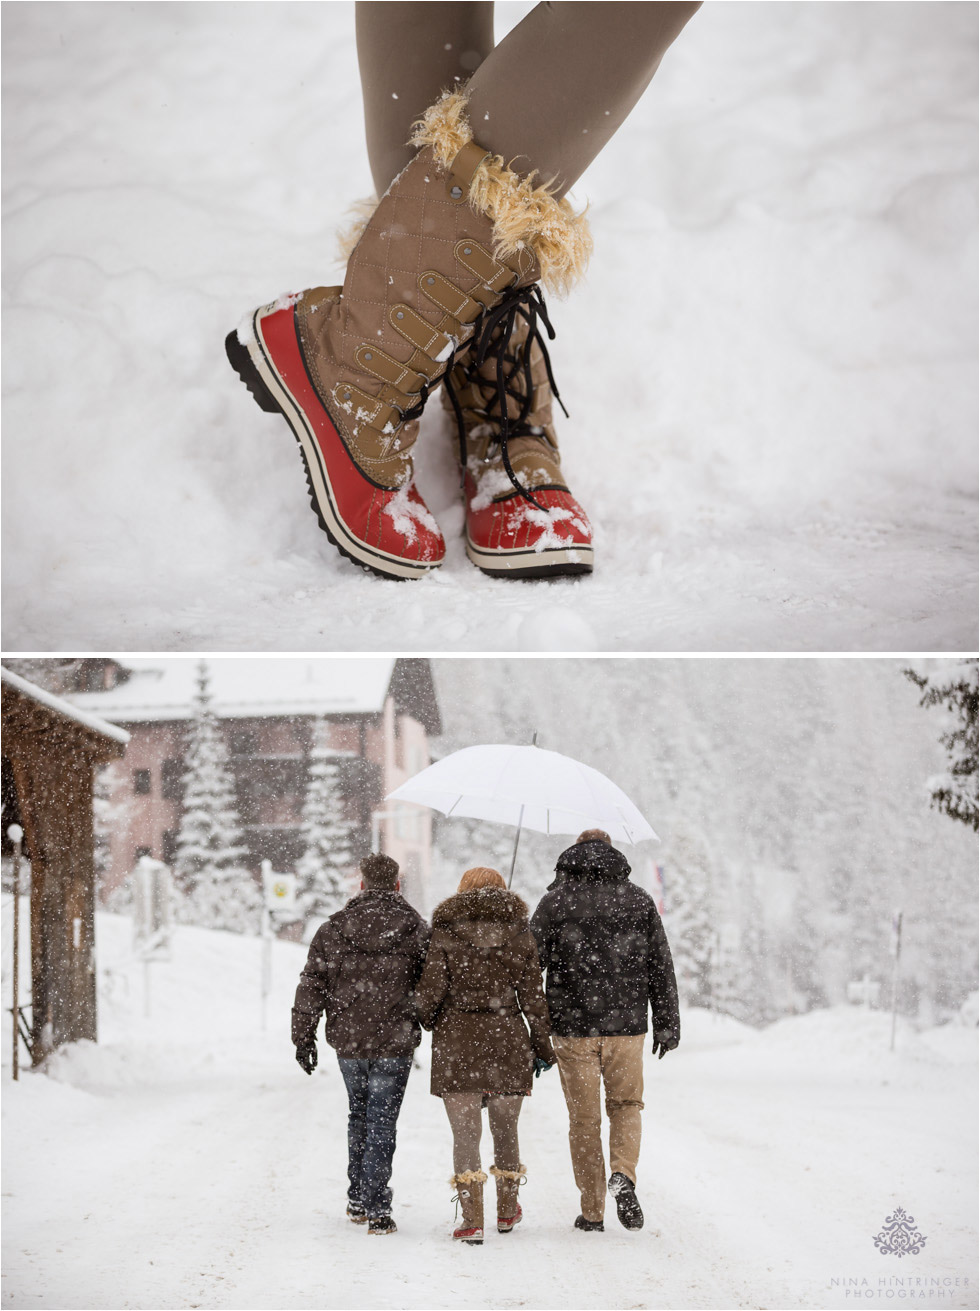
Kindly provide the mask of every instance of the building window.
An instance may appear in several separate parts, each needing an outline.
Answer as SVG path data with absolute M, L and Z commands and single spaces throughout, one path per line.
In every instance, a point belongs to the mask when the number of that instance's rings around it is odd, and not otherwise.
M 177 845 L 177 830 L 167 830 L 163 832 L 161 844 L 162 848 L 162 861 L 169 866 L 173 865 L 176 857 Z
M 162 762 L 161 777 L 161 791 L 164 799 L 170 801 L 181 801 L 183 793 L 182 783 L 183 777 L 183 764 L 180 759 L 168 758 Z
M 151 773 L 149 769 L 138 769 L 133 771 L 133 790 L 136 795 L 149 795 L 151 792 Z
M 249 729 L 235 729 L 231 735 L 232 754 L 247 755 L 254 755 L 258 749 L 258 736 L 256 732 Z

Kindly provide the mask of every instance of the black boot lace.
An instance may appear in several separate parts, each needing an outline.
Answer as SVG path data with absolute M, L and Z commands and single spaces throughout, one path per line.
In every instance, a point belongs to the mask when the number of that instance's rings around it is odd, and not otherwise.
M 500 304 L 486 313 L 471 346 L 470 362 L 465 366 L 467 382 L 484 388 L 488 382 L 478 371 L 488 358 L 495 360 L 496 393 L 487 405 L 486 416 L 499 422 L 499 431 L 494 438 L 500 445 L 503 466 L 512 485 L 525 500 L 540 510 L 546 510 L 518 479 L 511 464 L 508 445 L 514 437 L 541 434 L 528 421 L 534 398 L 532 375 L 532 349 L 535 342 L 539 345 L 551 390 L 564 414 L 569 417 L 555 383 L 549 355 L 538 322 L 543 324 L 549 340 L 554 340 L 555 335 L 538 283 L 506 291 Z M 461 468 L 465 469 L 467 458 L 465 422 L 449 369 L 445 377 L 446 390 L 453 408 L 457 424 Z M 519 318 L 527 324 L 527 335 L 515 354 L 511 349 L 511 340 Z M 509 413 L 509 397 L 521 406 L 518 415 L 512 419 Z

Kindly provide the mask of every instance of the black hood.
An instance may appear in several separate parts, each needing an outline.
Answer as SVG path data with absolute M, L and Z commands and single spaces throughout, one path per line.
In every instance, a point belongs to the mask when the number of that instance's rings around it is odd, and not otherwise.
M 367 889 L 351 899 L 343 909 L 330 917 L 330 921 L 337 931 L 360 951 L 368 953 L 388 953 L 418 930 L 419 916 L 399 893 Z
M 602 840 L 591 840 L 574 844 L 560 855 L 556 865 L 556 884 L 564 879 L 594 882 L 618 882 L 628 880 L 632 868 L 621 853 Z

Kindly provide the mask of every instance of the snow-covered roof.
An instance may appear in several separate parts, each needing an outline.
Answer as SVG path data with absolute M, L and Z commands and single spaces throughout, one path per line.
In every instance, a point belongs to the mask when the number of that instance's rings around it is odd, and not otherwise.
M 124 744 L 129 742 L 130 734 L 124 730 L 94 714 L 67 701 L 41 688 L 4 667 L 0 669 L 0 680 L 30 699 L 44 706 L 98 734 Z
M 207 659 L 213 710 L 221 718 L 288 716 L 302 714 L 347 714 L 376 713 L 382 711 L 396 661 L 386 657 L 335 658 L 331 657 L 285 658 L 224 657 Z M 94 712 L 117 723 L 159 721 L 188 718 L 195 693 L 199 658 L 123 658 L 118 662 L 134 672 L 127 681 L 110 690 L 73 694 L 72 702 L 86 712 Z

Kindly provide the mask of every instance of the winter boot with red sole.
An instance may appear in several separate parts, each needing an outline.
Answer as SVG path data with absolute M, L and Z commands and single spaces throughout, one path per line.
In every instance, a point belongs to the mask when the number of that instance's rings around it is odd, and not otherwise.
M 471 1245 L 482 1245 L 484 1241 L 484 1232 L 482 1228 L 461 1228 L 454 1230 L 453 1235 L 453 1239 Z
M 466 551 L 470 560 L 488 575 L 521 579 L 542 579 L 593 572 L 592 529 L 586 514 L 565 484 L 552 418 L 551 397 L 558 398 L 539 324 L 552 333 L 545 306 L 537 285 L 509 291 L 502 304 L 488 315 L 480 336 L 459 355 L 447 383 L 444 404 L 454 412 L 458 428 L 464 492 Z
M 380 576 L 397 579 L 419 578 L 442 563 L 446 548 L 441 532 L 411 480 L 411 466 L 392 468 L 392 461 L 385 461 L 374 478 L 354 456 L 341 426 L 314 385 L 300 335 L 300 314 L 319 311 L 327 301 L 340 301 L 340 289 L 331 288 L 283 298 L 254 312 L 247 328 L 229 334 L 226 343 L 227 358 L 262 410 L 283 415 L 296 436 L 305 467 L 312 503 L 323 531 L 344 556 Z M 407 454 L 418 424 L 406 426 L 400 448 Z M 392 485 L 399 476 L 406 480 L 400 485 Z M 354 435 L 361 436 L 355 423 Z

